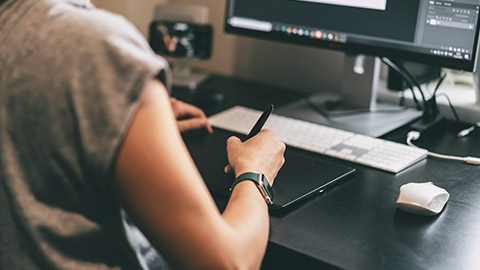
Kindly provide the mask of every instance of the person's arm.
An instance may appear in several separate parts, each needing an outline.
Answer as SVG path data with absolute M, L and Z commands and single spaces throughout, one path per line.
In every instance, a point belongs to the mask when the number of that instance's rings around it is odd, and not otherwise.
M 269 222 L 266 204 L 253 182 L 245 181 L 237 185 L 223 214 L 220 214 L 189 154 L 181 138 L 165 89 L 159 81 L 152 80 L 146 87 L 139 110 L 136 114 L 119 152 L 115 167 L 115 186 L 123 205 L 136 224 L 145 234 L 151 242 L 174 267 L 192 269 L 200 268 L 209 269 L 246 269 L 259 268 L 266 248 Z M 243 144 L 238 138 L 229 138 L 227 145 L 230 165 L 234 168 L 236 175 L 247 171 L 262 172 L 272 181 L 283 164 L 283 153 L 286 146 L 275 138 L 272 132 L 263 131 Z

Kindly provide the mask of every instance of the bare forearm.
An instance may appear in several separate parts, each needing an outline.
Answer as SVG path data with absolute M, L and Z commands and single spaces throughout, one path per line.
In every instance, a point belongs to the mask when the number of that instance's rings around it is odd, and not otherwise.
M 178 131 L 174 116 L 169 107 L 169 99 L 162 84 L 154 80 L 149 83 L 142 97 L 141 105 L 133 120 L 129 130 L 119 152 L 115 167 L 115 188 L 123 205 L 139 228 L 143 231 L 152 244 L 165 256 L 174 267 L 188 269 L 246 269 L 259 268 L 268 238 L 268 216 L 267 207 L 255 185 L 250 180 L 238 184 L 234 191 L 230 202 L 224 214 L 220 214 L 192 161 Z M 232 149 L 238 152 L 245 147 L 263 153 L 272 148 L 272 137 L 267 133 L 257 135 L 257 140 L 266 144 L 255 144 L 256 140 L 249 140 L 254 144 L 243 146 L 238 144 Z M 246 167 L 237 166 L 235 171 L 240 173 L 244 170 L 252 171 L 252 165 L 258 171 L 274 173 L 268 166 L 260 166 L 247 154 L 255 151 L 245 151 L 234 156 L 234 160 L 248 160 Z M 244 163 L 235 161 L 236 165 Z
M 265 251 L 268 239 L 269 227 L 269 218 L 267 205 L 254 183 L 250 181 L 244 181 L 236 186 L 233 192 L 229 202 L 223 214 L 224 219 L 232 228 L 236 238 L 245 252 L 245 260 L 255 265 L 255 267 L 259 267 Z

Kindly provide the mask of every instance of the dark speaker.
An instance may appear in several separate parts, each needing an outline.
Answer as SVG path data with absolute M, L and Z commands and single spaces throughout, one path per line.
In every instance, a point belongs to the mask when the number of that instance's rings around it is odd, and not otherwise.
M 149 42 L 153 50 L 157 53 L 164 56 L 181 57 L 207 59 L 211 56 L 213 30 L 210 25 L 195 24 L 186 22 L 162 21 L 158 21 L 151 22 L 149 33 Z

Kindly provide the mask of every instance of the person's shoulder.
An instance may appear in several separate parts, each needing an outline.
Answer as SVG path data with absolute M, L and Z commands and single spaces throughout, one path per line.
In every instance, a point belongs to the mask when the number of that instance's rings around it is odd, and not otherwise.
M 56 58 L 54 65 L 67 66 L 74 68 L 83 68 L 87 65 L 104 69 L 114 62 L 118 68 L 127 70 L 133 66 L 149 69 L 160 67 L 159 61 L 145 38 L 135 26 L 124 17 L 104 10 L 92 7 L 78 6 L 68 2 L 75 2 L 80 0 L 63 0 L 61 4 L 55 5 L 50 9 L 45 29 L 41 35 L 40 40 L 42 44 L 49 44 L 42 50 Z
M 126 39 L 130 41 L 144 42 L 144 37 L 132 23 L 122 16 L 100 9 L 94 8 L 78 7 L 74 5 L 68 6 L 63 5 L 52 8 L 53 17 L 56 22 L 54 28 L 61 28 L 62 32 L 67 34 L 70 38 L 81 39 L 81 43 L 79 45 L 87 43 L 90 41 L 118 41 L 122 39 Z

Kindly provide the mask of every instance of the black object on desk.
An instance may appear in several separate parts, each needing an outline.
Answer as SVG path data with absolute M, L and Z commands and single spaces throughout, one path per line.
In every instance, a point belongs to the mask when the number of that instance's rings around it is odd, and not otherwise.
M 297 153 L 290 151 L 286 151 L 285 156 L 286 162 L 278 174 L 272 188 L 275 196 L 274 203 L 270 208 L 272 210 L 279 210 L 305 199 L 318 194 L 342 180 L 349 179 L 345 176 L 352 174 L 355 170 L 351 168 L 322 161 Z M 233 181 L 233 175 L 224 173 L 223 168 L 227 164 L 226 147 L 226 141 L 233 133 L 216 129 L 213 134 L 206 134 L 203 136 L 195 136 L 195 139 L 186 138 L 189 140 L 188 147 L 191 154 L 209 189 L 216 194 L 225 197 L 229 195 L 229 189 Z
M 353 173 L 355 169 L 350 168 L 325 162 L 287 151 L 285 154 L 285 164 L 279 172 L 272 188 L 275 195 L 274 203 L 271 209 L 276 210 L 284 208 L 302 200 L 321 193 L 341 180 L 347 179 L 347 176 Z

